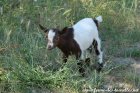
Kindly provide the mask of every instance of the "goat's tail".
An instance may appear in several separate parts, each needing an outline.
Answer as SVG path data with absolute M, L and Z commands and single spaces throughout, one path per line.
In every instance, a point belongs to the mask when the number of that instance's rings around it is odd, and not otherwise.
M 95 18 L 98 22 L 99 23 L 101 23 L 103 21 L 102 16 L 99 16 Z

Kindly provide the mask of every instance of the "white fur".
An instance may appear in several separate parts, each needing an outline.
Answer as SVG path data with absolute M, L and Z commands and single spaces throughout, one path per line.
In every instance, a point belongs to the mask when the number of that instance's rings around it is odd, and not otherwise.
M 78 22 L 78 23 L 73 26 L 74 30 L 74 38 L 77 42 L 79 45 L 81 50 L 83 51 L 90 47 L 92 43 L 95 38 L 98 38 L 98 31 L 95 23 L 94 22 L 92 18 L 85 18 L 83 19 Z
M 53 41 L 55 34 L 56 33 L 52 31 L 54 30 L 49 30 L 48 35 L 48 40 L 47 49 L 50 45 L 50 47 L 53 47 L 54 43 L 53 45 Z
M 74 38 L 77 43 L 78 43 L 80 48 L 82 52 L 81 59 L 85 59 L 83 57 L 84 53 L 92 44 L 94 39 L 96 40 L 98 44 L 98 48 L 100 53 L 99 58 L 99 62 L 102 63 L 102 53 L 100 47 L 101 49 L 100 38 L 99 40 L 98 30 L 96 25 L 92 18 L 85 18 L 81 20 L 73 26 L 74 30 Z M 102 22 L 102 17 L 100 16 L 95 19 L 99 22 Z
M 98 22 L 102 22 L 103 20 L 102 21 L 102 16 L 99 16 L 95 18 Z

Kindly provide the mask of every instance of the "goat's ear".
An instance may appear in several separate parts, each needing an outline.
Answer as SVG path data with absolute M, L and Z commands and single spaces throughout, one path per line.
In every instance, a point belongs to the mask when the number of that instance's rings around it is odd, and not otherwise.
M 49 31 L 48 30 L 48 29 L 44 27 L 40 24 L 39 25 L 40 29 L 44 31 L 45 32 Z
M 61 32 L 60 30 L 60 34 L 64 34 L 68 29 L 68 27 L 64 27 L 62 30 Z

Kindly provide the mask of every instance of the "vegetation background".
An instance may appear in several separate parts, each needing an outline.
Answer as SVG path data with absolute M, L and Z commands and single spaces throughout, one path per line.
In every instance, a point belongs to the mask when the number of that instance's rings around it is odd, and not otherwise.
M 116 88 L 120 89 L 127 88 L 132 89 L 132 88 L 136 89 L 140 88 L 140 0 L 0 0 L 0 93 L 47 93 L 51 92 L 56 93 L 86 93 L 85 89 L 91 90 L 95 88 L 99 89 Z M 56 49 L 52 51 L 47 51 L 46 46 L 46 41 L 44 37 L 44 33 L 39 30 L 38 23 L 42 24 L 49 28 L 56 27 L 62 28 L 66 26 L 72 26 L 76 22 L 81 19 L 87 17 L 95 17 L 99 15 L 103 15 L 103 21 L 100 25 L 100 29 L 99 33 L 102 40 L 102 44 L 104 52 L 104 58 L 105 66 L 100 74 L 95 72 L 93 64 L 94 66 L 97 62 L 96 57 L 94 53 L 90 55 L 92 59 L 92 63 L 90 67 L 85 67 L 87 72 L 86 77 L 81 77 L 77 70 L 76 60 L 71 56 L 66 64 L 62 62 L 60 50 Z

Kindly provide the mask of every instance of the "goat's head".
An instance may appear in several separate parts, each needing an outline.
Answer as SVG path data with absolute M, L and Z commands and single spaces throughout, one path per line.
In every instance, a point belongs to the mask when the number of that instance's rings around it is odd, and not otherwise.
M 42 29 L 45 33 L 45 36 L 47 40 L 47 49 L 50 50 L 51 50 L 57 46 L 59 42 L 60 36 L 63 34 L 65 29 L 64 28 L 61 32 L 60 30 L 56 28 L 50 29 L 48 29 L 44 27 L 39 24 L 41 31 Z

